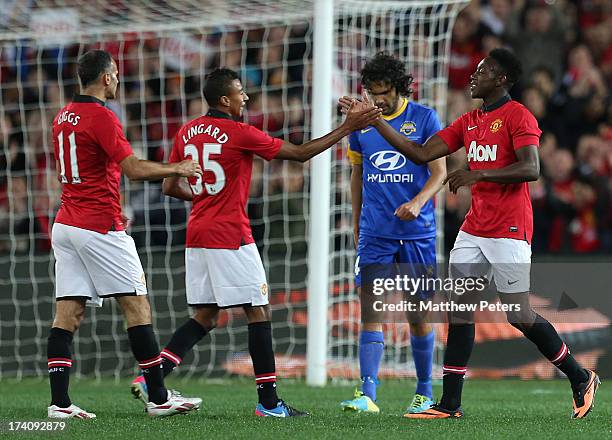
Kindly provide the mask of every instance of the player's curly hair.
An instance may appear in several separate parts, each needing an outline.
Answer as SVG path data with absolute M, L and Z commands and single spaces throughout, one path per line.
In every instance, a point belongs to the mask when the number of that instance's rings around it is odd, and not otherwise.
M 372 58 L 366 62 L 361 72 L 361 83 L 368 89 L 375 83 L 383 82 L 389 84 L 394 87 L 399 95 L 408 96 L 413 93 L 413 89 L 410 87 L 413 82 L 413 76 L 406 73 L 405 66 L 400 60 L 386 52 L 379 52 Z
M 90 50 L 79 57 L 77 64 L 77 74 L 82 87 L 84 88 L 95 82 L 103 73 L 108 73 L 112 65 L 112 57 L 107 51 L 101 50 Z
M 497 48 L 490 51 L 489 56 L 494 59 L 502 71 L 506 76 L 509 87 L 511 87 L 519 80 L 522 73 L 522 66 L 520 61 L 516 55 L 508 49 L 501 48 Z
M 205 76 L 205 84 L 203 90 L 204 96 L 209 106 L 214 106 L 218 104 L 220 98 L 227 95 L 233 81 L 240 78 L 234 70 L 227 68 L 217 68 Z

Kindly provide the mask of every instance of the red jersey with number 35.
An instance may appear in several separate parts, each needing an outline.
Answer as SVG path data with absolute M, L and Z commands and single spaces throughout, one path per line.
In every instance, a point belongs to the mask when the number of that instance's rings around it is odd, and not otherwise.
M 529 145 L 539 146 L 539 138 L 541 131 L 534 116 L 522 104 L 509 100 L 502 101 L 487 111 L 480 109 L 474 110 L 461 116 L 448 127 L 437 133 L 448 146 L 451 153 L 465 146 L 470 170 L 495 169 L 502 168 L 517 162 L 516 150 Z M 465 232 L 482 237 L 519 239 L 531 242 L 533 230 L 533 218 L 532 205 L 527 182 L 504 184 L 488 182 L 479 182 L 471 186 L 472 197 L 470 209 L 461 228 Z
M 121 170 L 119 162 L 134 153 L 124 135 L 122 127 L 116 115 L 104 106 L 104 102 L 91 96 L 77 95 L 71 103 L 61 109 L 53 121 L 53 140 L 55 157 L 60 181 L 62 185 L 61 205 L 56 217 L 56 222 L 106 234 L 109 230 L 124 230 L 120 200 L 120 184 Z
M 192 159 L 200 164 L 204 172 L 202 178 L 189 178 L 190 187 L 193 193 L 193 207 L 188 221 L 186 247 L 195 248 L 208 248 L 237 249 L 242 245 L 249 244 L 254 242 L 246 209 L 249 193 L 252 169 L 253 155 L 256 154 L 267 160 L 274 158 L 282 146 L 282 140 L 273 138 L 252 126 L 232 120 L 228 115 L 211 109 L 208 114 L 195 119 L 182 126 L 176 136 L 170 158 L 170 162 L 179 162 L 185 159 Z

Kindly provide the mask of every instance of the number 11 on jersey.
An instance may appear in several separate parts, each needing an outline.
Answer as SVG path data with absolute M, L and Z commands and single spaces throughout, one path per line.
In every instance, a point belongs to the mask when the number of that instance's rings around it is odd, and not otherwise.
M 76 151 L 77 147 L 76 143 L 75 132 L 73 131 L 68 135 L 69 147 L 69 160 L 71 175 L 72 176 L 71 183 L 74 184 L 79 184 L 81 181 L 79 174 Z M 64 143 L 64 136 L 63 131 L 60 131 L 58 135 L 60 174 L 61 183 L 68 183 L 68 180 L 66 176 L 66 166 Z

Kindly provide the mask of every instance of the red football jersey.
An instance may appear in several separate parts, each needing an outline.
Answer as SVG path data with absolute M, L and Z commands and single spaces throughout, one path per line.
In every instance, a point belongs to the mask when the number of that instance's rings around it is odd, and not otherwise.
M 496 169 L 505 167 L 518 161 L 514 151 L 529 145 L 539 146 L 539 138 L 541 131 L 534 116 L 522 104 L 509 100 L 495 105 L 488 111 L 480 109 L 474 110 L 461 116 L 448 127 L 437 133 L 453 152 L 464 146 L 467 151 L 469 170 Z M 527 182 L 508 184 L 485 182 L 479 182 L 471 186 L 472 197 L 471 205 L 461 229 L 470 234 L 483 237 L 520 239 L 531 242 L 533 230 L 533 217 L 532 206 Z
M 124 230 L 120 201 L 120 182 L 121 170 L 119 163 L 134 152 L 125 137 L 119 120 L 113 112 L 104 106 L 104 102 L 91 96 L 77 95 L 72 102 L 60 110 L 53 122 L 53 138 L 55 157 L 62 186 L 61 205 L 56 218 L 56 222 L 106 234 L 110 230 Z
M 176 136 L 170 158 L 170 162 L 177 162 L 189 158 L 200 163 L 204 172 L 202 178 L 190 178 L 190 184 L 193 194 L 193 207 L 188 221 L 186 247 L 201 248 L 237 249 L 242 245 L 254 242 L 248 217 L 246 211 L 252 170 L 253 154 L 257 154 L 267 160 L 274 158 L 281 147 L 282 140 L 273 138 L 252 126 L 232 120 L 228 115 L 211 109 L 208 114 L 195 119 L 182 126 Z

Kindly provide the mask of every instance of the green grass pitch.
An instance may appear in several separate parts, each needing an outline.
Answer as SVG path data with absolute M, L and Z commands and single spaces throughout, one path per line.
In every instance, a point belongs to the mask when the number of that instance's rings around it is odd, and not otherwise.
M 112 381 L 72 380 L 71 396 L 75 403 L 97 414 L 98 418 L 90 421 L 70 420 L 65 432 L 37 434 L 10 433 L 6 431 L 7 421 L 44 419 L 49 393 L 46 381 L 27 379 L 19 382 L 7 379 L 0 381 L 0 417 L 3 429 L 0 438 L 133 439 L 274 439 L 400 439 L 418 438 L 434 440 L 445 439 L 569 439 L 573 438 L 612 439 L 612 397 L 604 382 L 598 394 L 594 410 L 585 420 L 570 420 L 571 395 L 567 381 L 470 380 L 465 383 L 463 405 L 466 415 L 463 419 L 418 421 L 408 420 L 401 417 L 414 389 L 413 381 L 384 381 L 379 388 L 380 415 L 360 415 L 341 412 L 338 405 L 340 401 L 351 396 L 354 388 L 349 385 L 332 385 L 322 388 L 309 388 L 302 382 L 280 381 L 278 394 L 293 406 L 311 411 L 311 417 L 300 419 L 263 419 L 253 416 L 256 394 L 254 383 L 242 379 L 213 382 L 189 381 L 173 378 L 168 381 L 168 386 L 177 388 L 186 395 L 203 397 L 203 409 L 195 413 L 163 419 L 149 419 L 141 406 L 129 393 L 127 379 L 118 384 Z M 439 395 L 440 387 L 436 386 L 434 392 Z

